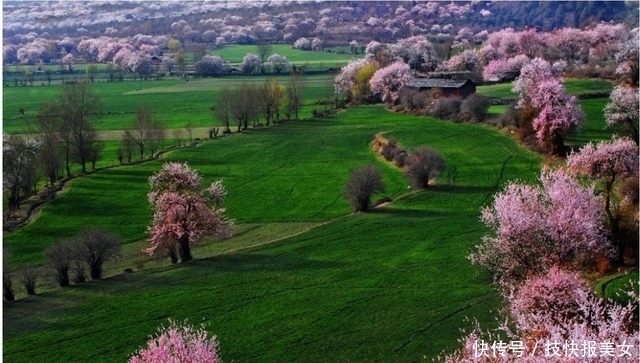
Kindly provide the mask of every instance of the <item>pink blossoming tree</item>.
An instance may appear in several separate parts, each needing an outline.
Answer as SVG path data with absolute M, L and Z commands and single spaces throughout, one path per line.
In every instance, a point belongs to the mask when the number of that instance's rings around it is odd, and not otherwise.
M 567 94 L 559 78 L 560 67 L 553 67 L 547 62 L 540 58 L 536 58 L 522 68 L 520 76 L 514 84 L 514 91 L 519 94 L 518 108 L 524 109 L 531 107 L 536 111 L 536 115 L 532 122 L 533 129 L 536 133 L 536 137 L 540 145 L 546 148 L 556 155 L 565 155 L 564 137 L 569 131 L 580 128 L 585 120 L 586 116 L 578 102 L 577 97 Z
M 482 209 L 481 220 L 495 233 L 484 237 L 470 257 L 471 261 L 484 267 L 502 277 L 513 281 L 526 279 L 530 274 L 544 273 L 554 266 L 572 268 L 589 266 L 598 259 L 610 256 L 612 252 L 612 247 L 606 236 L 607 232 L 604 225 L 604 214 L 600 202 L 593 192 L 593 187 L 583 187 L 578 180 L 562 170 L 543 169 L 540 179 L 541 186 L 523 184 L 512 182 L 500 193 L 496 195 L 493 204 Z
M 637 88 L 620 86 L 616 86 L 611 93 L 610 97 L 611 102 L 606 105 L 604 110 L 607 126 L 611 128 L 617 128 L 630 135 L 637 145 L 639 142 L 639 122 L 640 118 L 639 107 L 639 99 L 640 95 Z
M 623 258 L 625 245 L 620 237 L 620 224 L 622 217 L 619 210 L 620 204 L 619 195 L 615 195 L 614 187 L 616 182 L 626 178 L 638 176 L 638 167 L 639 163 L 638 148 L 636 143 L 627 138 L 610 140 L 594 144 L 586 144 L 579 152 L 569 155 L 567 162 L 568 166 L 577 174 L 584 175 L 601 182 L 602 188 L 600 193 L 605 201 L 604 210 L 608 218 L 609 226 L 614 240 L 618 246 L 618 252 L 615 262 L 621 263 Z
M 372 92 L 380 94 L 383 101 L 388 102 L 393 102 L 397 100 L 401 89 L 411 78 L 409 65 L 401 61 L 397 61 L 389 66 L 377 70 L 369 82 Z
M 221 361 L 218 352 L 218 343 L 215 336 L 210 337 L 204 327 L 197 329 L 186 323 L 180 324 L 170 320 L 170 324 L 168 328 L 160 328 L 157 335 L 149 340 L 146 348 L 141 349 L 129 359 L 129 363 L 167 363 L 171 362 L 190 363 L 220 363 Z
M 154 211 L 153 221 L 149 229 L 151 245 L 146 251 L 151 254 L 160 249 L 164 249 L 169 252 L 173 263 L 177 262 L 176 249 L 179 250 L 180 259 L 184 262 L 192 259 L 191 246 L 204 236 L 211 235 L 221 238 L 230 237 L 232 222 L 224 217 L 225 208 L 219 208 L 226 193 L 220 180 L 213 183 L 207 188 L 202 187 L 202 178 L 185 163 L 169 162 L 163 165 L 162 170 L 150 177 L 151 191 L 147 194 Z

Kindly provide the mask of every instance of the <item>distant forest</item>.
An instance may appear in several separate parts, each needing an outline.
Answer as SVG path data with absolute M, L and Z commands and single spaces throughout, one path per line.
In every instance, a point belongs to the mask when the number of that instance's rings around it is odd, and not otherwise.
M 417 31 L 430 31 L 431 26 L 451 24 L 454 31 L 466 27 L 476 30 L 486 29 L 492 31 L 508 27 L 519 29 L 533 26 L 542 31 L 549 31 L 564 27 L 585 27 L 597 22 L 625 23 L 630 28 L 638 27 L 638 1 L 523 1 L 425 2 L 412 1 L 384 2 L 356 1 L 333 2 L 297 1 L 270 1 L 160 2 L 37 2 L 3 1 L 3 26 L 5 43 L 17 35 L 46 32 L 51 38 L 87 36 L 96 37 L 116 32 L 120 38 L 137 34 L 160 35 L 172 34 L 175 29 L 174 23 L 180 21 L 190 23 L 195 31 L 204 31 L 203 22 L 219 19 L 224 20 L 224 24 L 242 28 L 252 28 L 258 21 L 270 20 L 281 35 L 273 40 L 289 42 L 282 34 L 286 35 L 285 24 L 287 19 L 301 19 L 305 26 L 300 28 L 294 40 L 301 36 L 320 36 L 327 40 L 351 34 L 353 29 L 373 27 L 372 19 L 378 22 L 381 34 L 386 35 L 385 28 L 394 32 L 379 38 L 395 38 L 407 36 L 401 31 L 409 18 Z M 252 43 L 255 38 L 250 30 L 248 36 L 233 39 L 231 43 Z M 209 29 L 220 30 L 217 26 Z

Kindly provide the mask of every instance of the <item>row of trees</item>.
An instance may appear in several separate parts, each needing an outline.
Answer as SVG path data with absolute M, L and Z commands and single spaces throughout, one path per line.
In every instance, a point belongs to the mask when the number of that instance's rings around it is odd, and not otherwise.
M 74 282 L 79 283 L 85 282 L 89 276 L 94 280 L 102 279 L 104 263 L 119 256 L 121 245 L 121 239 L 114 234 L 105 230 L 94 228 L 82 230 L 77 237 L 66 239 L 59 239 L 44 251 L 46 266 L 40 270 L 30 264 L 24 265 L 14 272 L 9 269 L 9 262 L 6 255 L 3 264 L 3 294 L 6 301 L 15 301 L 12 279 L 16 276 L 24 287 L 28 295 L 36 295 L 36 282 L 44 274 L 51 275 L 60 287 L 70 286 L 72 276 Z
M 222 125 L 224 134 L 231 133 L 231 125 L 235 123 L 238 132 L 246 130 L 251 122 L 255 128 L 258 124 L 260 117 L 264 116 L 266 126 L 282 121 L 281 115 L 288 120 L 298 120 L 303 98 L 306 81 L 303 75 L 292 73 L 286 86 L 279 84 L 275 79 L 268 79 L 261 85 L 243 82 L 235 89 L 223 88 L 213 108 L 214 115 Z
M 117 151 L 118 160 L 122 164 L 126 156 L 127 163 L 131 163 L 133 156 L 139 151 L 140 159 L 144 159 L 146 150 L 149 154 L 149 158 L 153 158 L 158 150 L 162 149 L 166 138 L 166 128 L 162 121 L 158 119 L 147 105 L 140 105 L 136 112 L 132 127 L 124 130 L 120 145 Z
M 4 135 L 3 146 L 3 186 L 10 191 L 10 209 L 14 210 L 18 208 L 22 198 L 30 195 L 35 189 L 42 176 L 46 176 L 52 186 L 66 172 L 67 177 L 71 177 L 71 166 L 74 162 L 79 164 L 83 173 L 87 173 L 87 163 L 94 169 L 103 149 L 103 144 L 99 139 L 96 131 L 90 120 L 99 108 L 99 98 L 87 83 L 65 84 L 56 100 L 41 104 L 35 124 L 31 132 L 35 137 L 19 135 Z

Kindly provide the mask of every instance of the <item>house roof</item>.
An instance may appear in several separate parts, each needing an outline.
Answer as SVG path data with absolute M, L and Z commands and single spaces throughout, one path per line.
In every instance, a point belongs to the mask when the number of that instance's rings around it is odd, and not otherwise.
M 417 88 L 459 88 L 463 86 L 468 82 L 471 82 L 473 85 L 473 81 L 466 79 L 461 80 L 455 79 L 428 78 L 412 78 L 407 84 L 408 87 Z

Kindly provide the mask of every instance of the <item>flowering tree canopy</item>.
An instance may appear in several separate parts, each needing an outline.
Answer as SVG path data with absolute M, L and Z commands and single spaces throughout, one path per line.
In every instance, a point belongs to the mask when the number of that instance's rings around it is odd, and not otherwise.
M 637 144 L 639 143 L 639 124 L 640 120 L 639 105 L 639 99 L 640 95 L 637 88 L 620 86 L 616 86 L 611 93 L 610 97 L 611 102 L 606 105 L 604 111 L 605 116 L 608 127 L 612 127 L 619 128 L 630 135 Z
M 191 363 L 220 363 L 221 361 L 218 352 L 218 343 L 215 336 L 209 337 L 207 332 L 203 327 L 197 329 L 190 325 L 185 324 L 178 324 L 174 321 L 170 321 L 170 326 L 167 328 L 159 328 L 157 336 L 150 339 L 147 344 L 147 347 L 139 350 L 136 354 L 129 359 L 129 363 L 166 363 L 170 362 Z
M 224 74 L 225 70 L 225 62 L 220 56 L 216 56 L 204 55 L 201 60 L 197 61 L 194 65 L 195 70 L 199 74 L 207 76 L 213 76 L 220 75 Z
M 612 237 L 618 246 L 617 262 L 622 262 L 626 244 L 620 234 L 620 225 L 622 217 L 619 207 L 621 206 L 618 198 L 614 198 L 614 186 L 616 181 L 626 178 L 633 177 L 637 178 L 639 161 L 638 148 L 636 143 L 626 138 L 609 141 L 604 141 L 595 145 L 591 143 L 586 145 L 577 153 L 569 155 L 567 162 L 568 166 L 577 174 L 585 175 L 602 182 L 601 194 L 605 201 L 604 210 L 608 218 Z
M 630 302 L 625 305 L 608 302 L 594 295 L 589 289 L 585 280 L 577 274 L 554 267 L 546 274 L 533 276 L 517 286 L 509 284 L 503 290 L 507 304 L 506 312 L 507 319 L 501 321 L 497 332 L 483 332 L 477 323 L 472 332 L 460 340 L 463 346 L 459 351 L 443 358 L 446 363 L 512 363 L 520 362 L 543 363 L 554 361 L 568 361 L 578 363 L 584 363 L 594 361 L 612 363 L 624 363 L 632 360 L 640 354 L 640 336 L 637 331 L 637 318 L 635 314 L 638 298 L 632 292 Z M 503 341 L 505 336 L 510 343 L 505 343 L 504 354 L 492 353 L 492 342 Z M 585 349 L 587 342 L 596 342 L 593 355 Z
M 202 236 L 211 235 L 223 238 L 231 236 L 230 228 L 233 223 L 224 217 L 225 209 L 215 207 L 220 205 L 226 193 L 221 180 L 214 182 L 207 189 L 201 186 L 202 178 L 185 163 L 170 162 L 163 165 L 162 170 L 150 177 L 151 190 L 148 194 L 149 200 L 154 209 L 153 223 L 149 228 L 151 247 L 146 250 L 151 254 L 160 248 L 164 248 L 172 252 L 179 248 L 181 260 L 186 261 L 192 259 L 190 248 L 192 244 L 198 241 Z
M 287 58 L 278 54 L 271 54 L 267 60 L 268 63 L 270 63 L 274 73 L 280 74 L 284 71 L 287 71 L 290 67 L 290 63 L 287 59 Z
M 258 55 L 250 53 L 247 53 L 244 57 L 242 62 L 241 65 L 240 64 L 243 73 L 248 74 L 255 72 L 255 71 L 259 70 L 262 65 L 262 61 L 261 59 Z
M 391 46 L 391 50 L 394 56 L 401 58 L 405 63 L 409 64 L 412 69 L 421 69 L 431 71 L 435 69 L 439 61 L 436 51 L 432 43 L 422 36 L 412 36 L 414 37 L 405 38 L 400 40 L 395 44 Z
M 561 67 L 553 67 L 546 61 L 540 58 L 536 58 L 522 68 L 520 77 L 515 81 L 513 90 L 519 94 L 518 107 L 523 108 L 531 107 L 537 111 L 537 115 L 533 120 L 532 125 L 539 143 L 543 146 L 551 150 L 553 154 L 564 155 L 565 151 L 563 137 L 570 130 L 580 128 L 586 117 L 578 101 L 576 96 L 567 94 L 558 76 Z
M 397 61 L 392 64 L 376 71 L 369 82 L 372 92 L 379 93 L 384 101 L 393 101 L 397 100 L 400 90 L 410 79 L 410 70 L 409 65 L 401 61 Z
M 543 273 L 553 266 L 557 265 L 571 267 L 588 265 L 596 259 L 611 256 L 612 246 L 606 237 L 603 212 L 600 202 L 593 192 L 593 187 L 585 188 L 573 177 L 561 170 L 544 169 L 540 177 L 541 187 L 511 182 L 504 191 L 496 195 L 492 205 L 482 210 L 481 219 L 496 234 L 492 236 L 485 236 L 470 257 L 472 261 L 500 275 L 516 280 L 525 279 L 530 273 Z
M 532 125 L 536 133 L 536 137 L 541 145 L 550 147 L 555 155 L 564 155 L 564 147 L 563 136 L 570 130 L 580 128 L 586 118 L 586 115 L 579 104 L 576 96 L 567 94 L 562 84 L 555 77 L 541 82 L 535 90 L 529 97 L 531 106 L 541 110 L 533 121 Z

